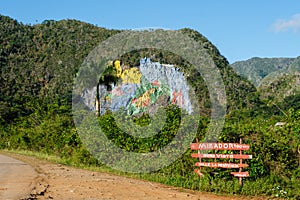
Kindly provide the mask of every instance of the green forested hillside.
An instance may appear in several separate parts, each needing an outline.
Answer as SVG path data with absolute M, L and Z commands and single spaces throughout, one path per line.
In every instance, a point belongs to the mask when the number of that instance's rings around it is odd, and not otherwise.
M 46 104 L 51 103 L 66 102 L 70 102 L 73 80 L 77 71 L 88 53 L 102 41 L 110 36 L 119 32 L 116 30 L 109 30 L 74 20 L 69 20 L 55 21 L 47 20 L 40 24 L 32 26 L 24 25 L 8 17 L 1 16 L 1 85 L 1 121 L 10 122 L 21 116 L 25 116 L 33 112 L 31 103 L 40 101 Z M 230 109 L 234 109 L 246 105 L 251 105 L 252 92 L 255 92 L 254 87 L 246 81 L 235 74 L 228 64 L 225 58 L 221 56 L 216 48 L 205 38 L 195 31 L 183 28 L 183 32 L 190 35 L 200 42 L 204 44 L 211 54 L 225 79 L 228 98 L 228 104 Z
M 300 57 L 295 58 L 252 58 L 248 60 L 234 63 L 231 66 L 242 76 L 253 82 L 257 88 L 263 101 L 271 102 L 276 103 L 284 103 L 285 98 L 292 99 L 300 94 L 299 82 L 300 62 Z M 292 106 L 297 102 L 293 102 L 293 103 L 289 101 Z
M 256 86 L 260 86 L 259 85 L 263 79 L 271 73 L 280 70 L 287 70 L 294 60 L 294 58 L 261 58 L 255 57 L 245 61 L 239 61 L 232 64 L 231 65 L 231 66 L 237 73 L 246 78 L 250 81 Z
M 14 20 L 8 17 L 0 16 L 0 22 L 1 26 L 0 31 L 1 57 L 0 66 L 1 74 L 0 78 L 1 90 L 0 96 L 1 114 L 1 121 L 10 122 L 19 117 L 28 115 L 34 112 L 38 105 L 45 106 L 51 104 L 55 104 L 63 102 L 70 106 L 71 92 L 75 75 L 83 60 L 92 49 L 100 42 L 119 31 L 98 28 L 92 25 L 73 20 L 63 20 L 58 22 L 52 21 L 45 21 L 41 24 L 30 26 L 21 24 Z
M 285 98 L 292 96 L 299 95 L 300 93 L 300 89 L 299 85 L 300 81 L 300 72 L 298 71 L 289 71 L 291 72 L 281 73 L 277 73 L 276 76 L 274 75 L 266 77 L 261 83 L 258 89 L 260 92 L 262 100 L 263 99 L 267 99 L 277 103 L 282 102 L 283 102 Z
M 91 156 L 80 139 L 73 121 L 71 109 L 73 81 L 84 59 L 100 42 L 122 30 L 109 30 L 75 20 L 66 20 L 58 21 L 46 20 L 42 24 L 32 25 L 24 25 L 9 17 L 0 15 L 0 148 L 36 151 L 57 156 L 66 160 L 70 164 L 78 165 L 82 164 L 103 167 L 102 163 Z M 180 31 L 188 35 L 205 47 L 220 71 L 225 85 L 227 98 L 227 112 L 225 125 L 218 140 L 226 142 L 238 142 L 240 138 L 251 145 L 251 149 L 248 153 L 253 155 L 253 159 L 248 161 L 250 176 L 244 183 L 243 187 L 239 186 L 237 179 L 232 177 L 228 170 L 208 169 L 206 177 L 200 180 L 193 172 L 195 159 L 191 158 L 189 150 L 172 165 L 149 175 L 148 179 L 186 188 L 221 193 L 252 195 L 261 195 L 299 198 L 300 178 L 300 137 L 300 108 L 290 102 L 297 102 L 297 96 L 290 96 L 283 106 L 265 103 L 260 100 L 260 94 L 250 82 L 236 73 L 214 45 L 198 32 L 190 29 L 181 29 Z M 166 52 L 161 54 L 151 49 L 150 53 L 141 51 L 129 53 L 120 58 L 129 65 L 137 61 L 144 56 L 152 57 L 157 61 L 178 65 L 183 65 L 187 64 L 184 60 Z M 195 83 L 196 94 L 204 99 L 198 101 L 201 107 L 210 109 L 207 87 L 198 74 L 189 78 L 190 83 Z M 137 146 L 130 141 L 128 135 L 123 134 L 122 138 L 114 137 L 114 132 L 108 134 L 115 143 L 121 143 L 123 148 L 127 150 L 136 150 Z M 210 122 L 209 112 L 204 112 L 203 116 L 199 116 L 198 138 L 202 138 L 206 131 Z M 174 136 L 166 129 L 164 137 L 150 139 L 152 143 L 156 142 L 162 145 Z M 100 119 L 102 126 L 112 130 L 106 120 L 110 120 L 110 115 Z M 274 124 L 279 121 L 287 122 L 287 126 L 275 128 Z M 275 68 L 256 76 L 264 77 Z M 176 116 L 179 111 L 173 109 L 171 114 Z M 286 65 L 290 59 L 279 61 Z M 213 175 L 212 170 L 218 171 L 218 175 Z M 170 120 L 173 124 L 175 128 L 177 121 Z M 141 118 L 139 124 L 148 120 Z M 278 106 L 284 109 L 279 111 Z

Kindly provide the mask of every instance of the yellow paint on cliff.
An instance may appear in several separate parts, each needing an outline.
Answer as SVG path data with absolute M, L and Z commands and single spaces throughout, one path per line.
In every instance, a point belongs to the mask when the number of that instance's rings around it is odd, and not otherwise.
M 121 66 L 121 62 L 119 60 L 115 60 L 117 61 L 114 61 L 114 66 L 117 71 L 117 76 L 122 79 L 122 84 L 139 84 L 141 79 L 142 75 L 138 68 L 135 67 L 124 70 L 123 70 Z
M 157 89 L 153 88 L 147 91 L 139 97 L 137 99 L 133 99 L 132 103 L 136 103 L 136 106 L 139 108 L 144 107 L 149 105 L 150 101 L 150 95 L 156 91 L 156 90 Z
M 117 61 L 114 61 L 114 67 L 116 68 L 117 72 L 117 77 L 121 78 L 122 70 L 121 66 L 121 62 L 119 60 L 115 60 Z
M 127 84 L 139 84 L 140 82 L 140 78 L 141 80 L 142 75 L 138 68 L 134 67 L 134 68 L 127 69 L 123 71 L 122 76 L 121 74 L 122 83 Z

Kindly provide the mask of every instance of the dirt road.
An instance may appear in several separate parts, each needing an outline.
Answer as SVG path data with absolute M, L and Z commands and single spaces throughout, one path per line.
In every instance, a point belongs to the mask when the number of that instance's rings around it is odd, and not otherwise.
M 38 176 L 35 180 L 35 186 L 32 190 L 30 195 L 25 199 L 31 199 L 46 200 L 50 199 L 65 200 L 69 199 L 76 200 L 86 199 L 87 200 L 155 200 L 153 199 L 169 200 L 243 200 L 251 198 L 239 197 L 229 197 L 197 192 L 168 186 L 156 183 L 129 178 L 104 173 L 89 171 L 52 163 L 32 157 L 13 154 L 9 154 L 10 156 L 23 161 L 33 166 L 38 174 Z
M 38 175 L 34 169 L 29 165 L 25 163 L 15 159 L 2 155 L 0 155 L 0 199 L 6 200 L 10 199 L 14 200 L 15 199 L 20 199 L 25 197 L 29 195 L 32 191 L 34 187 L 35 183 L 35 179 Z

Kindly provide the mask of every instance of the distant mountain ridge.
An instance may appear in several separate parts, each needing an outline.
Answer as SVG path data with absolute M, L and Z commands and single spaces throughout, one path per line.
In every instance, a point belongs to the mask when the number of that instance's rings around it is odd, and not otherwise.
M 278 71 L 289 71 L 290 66 L 291 66 L 296 59 L 297 58 L 264 58 L 254 57 L 245 61 L 239 61 L 232 64 L 231 65 L 232 68 L 240 75 L 244 77 L 253 83 L 257 88 L 263 79 L 272 73 Z
M 293 96 L 300 94 L 300 56 L 296 58 L 261 58 L 255 57 L 245 61 L 241 61 L 231 64 L 231 67 L 240 75 L 246 78 L 254 84 L 257 88 L 260 93 L 262 99 L 267 99 L 271 100 L 275 102 L 282 102 L 286 97 Z

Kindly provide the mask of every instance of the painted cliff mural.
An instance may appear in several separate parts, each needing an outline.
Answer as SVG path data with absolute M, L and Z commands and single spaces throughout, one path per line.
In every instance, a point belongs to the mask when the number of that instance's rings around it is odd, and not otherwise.
M 176 105 L 190 113 L 192 112 L 192 107 L 189 96 L 189 87 L 180 68 L 170 64 L 161 64 L 158 62 L 153 62 L 148 58 L 144 58 L 140 60 L 140 65 L 137 67 L 130 67 L 122 66 L 119 60 L 114 61 L 112 65 L 118 79 L 118 81 L 108 84 L 110 85 L 101 84 L 89 91 L 86 91 L 83 95 L 83 99 L 85 103 L 90 109 L 95 110 L 101 115 L 105 113 L 108 110 L 114 112 L 124 108 L 128 115 L 138 115 L 146 112 L 153 115 L 161 106 L 167 106 L 168 104 L 172 104 Z

